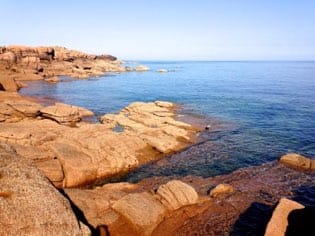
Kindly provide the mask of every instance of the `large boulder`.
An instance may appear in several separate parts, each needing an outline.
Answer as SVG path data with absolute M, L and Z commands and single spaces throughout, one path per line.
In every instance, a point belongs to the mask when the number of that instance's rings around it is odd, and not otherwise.
M 308 158 L 299 154 L 293 153 L 289 153 L 284 155 L 280 157 L 280 163 L 282 163 L 290 167 L 292 167 L 307 170 L 311 170 L 315 171 L 315 159 Z
M 198 199 L 198 195 L 194 188 L 193 188 L 187 184 L 177 180 L 174 180 L 160 186 L 157 191 L 157 195 L 161 197 L 161 201 L 168 209 L 175 210 L 185 205 L 194 204 L 196 203 Z
M 50 183 L 29 161 L 17 155 L 15 151 L 9 146 L 0 142 L 0 235 L 83 235 L 78 222 L 73 213 L 69 203 Z
M 76 189 L 67 189 L 65 190 L 70 198 L 83 212 L 89 222 L 95 227 L 102 228 L 105 224 L 110 235 L 150 235 L 159 224 L 166 218 L 170 216 L 176 211 L 183 207 L 189 206 L 199 202 L 199 196 L 193 188 L 187 184 L 177 180 L 173 180 L 159 187 L 156 193 L 153 191 L 139 191 L 137 184 L 122 183 L 108 184 L 92 190 Z

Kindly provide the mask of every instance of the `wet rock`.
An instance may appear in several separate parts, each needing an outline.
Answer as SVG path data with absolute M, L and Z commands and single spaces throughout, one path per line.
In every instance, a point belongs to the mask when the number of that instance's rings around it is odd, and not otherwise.
M 234 188 L 231 185 L 227 184 L 220 184 L 215 187 L 215 188 L 210 191 L 209 196 L 215 198 L 221 195 L 225 195 L 230 194 L 234 192 Z
M 82 231 L 76 218 L 72 211 L 69 203 L 49 182 L 28 160 L 17 155 L 14 150 L 4 143 L 0 143 L 0 235 L 82 235 Z
M 279 202 L 272 215 L 272 217 L 269 222 L 266 229 L 265 236 L 282 236 L 286 235 L 286 232 L 288 224 L 288 217 L 289 215 L 293 210 L 300 209 L 304 208 L 304 206 L 294 201 L 285 198 L 281 198 Z
M 291 153 L 281 156 L 280 161 L 280 163 L 282 163 L 288 166 L 302 169 L 307 170 L 315 170 L 315 160 L 311 159 L 301 155 L 293 153 Z

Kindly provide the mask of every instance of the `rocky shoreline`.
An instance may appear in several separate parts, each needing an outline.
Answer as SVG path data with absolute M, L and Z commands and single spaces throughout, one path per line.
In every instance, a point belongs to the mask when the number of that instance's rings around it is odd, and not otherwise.
M 101 55 L 95 55 L 86 53 L 57 46 L 53 47 L 34 47 L 11 45 L 13 46 L 0 47 L 0 69 L 1 73 L 0 82 L 0 91 L 6 91 L 15 92 L 22 87 L 27 86 L 24 81 L 44 80 L 53 83 L 59 82 L 58 76 L 65 76 L 82 79 L 100 76 L 110 72 L 114 72 L 118 73 L 123 72 L 136 71 L 140 72 L 149 70 L 149 68 L 142 65 L 139 65 L 134 68 L 125 65 L 115 57 L 107 54 Z
M 176 119 L 176 104 L 164 101 L 147 102 L 135 102 L 122 109 L 118 114 L 104 114 L 97 123 L 84 122 L 84 117 L 92 116 L 93 112 L 80 107 L 59 103 L 48 106 L 42 105 L 32 99 L 20 96 L 17 92 L 22 80 L 44 79 L 53 82 L 53 76 L 65 75 L 78 78 L 96 76 L 111 71 L 121 72 L 133 70 L 124 66 L 114 57 L 106 55 L 97 56 L 57 47 L 0 47 L 0 100 L 0 235 L 189 235 L 285 235 L 285 232 L 304 232 L 294 224 L 297 218 L 290 222 L 287 218 L 297 211 L 309 212 L 305 220 L 314 215 L 315 195 L 315 160 L 296 154 L 283 155 L 280 160 L 258 166 L 241 169 L 226 175 L 209 178 L 203 178 L 196 176 L 187 176 L 182 178 L 160 177 L 147 178 L 135 184 L 125 182 L 102 184 L 110 179 L 128 173 L 142 165 L 170 155 L 194 144 L 201 129 L 195 125 Z M 140 67 L 134 70 L 148 70 Z

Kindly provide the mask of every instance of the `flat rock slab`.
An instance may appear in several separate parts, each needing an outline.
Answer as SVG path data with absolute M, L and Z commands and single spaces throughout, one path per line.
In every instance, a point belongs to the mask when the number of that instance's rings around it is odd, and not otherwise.
M 75 106 L 65 104 L 61 103 L 57 103 L 53 106 L 49 106 L 41 109 L 40 111 L 42 116 L 56 121 L 61 124 L 69 124 L 73 123 L 78 122 L 83 118 L 81 117 L 89 116 L 93 116 L 94 114 L 93 112 L 83 108 Z
M 281 198 L 279 202 L 272 215 L 272 217 L 268 224 L 266 229 L 265 236 L 285 236 L 288 224 L 288 216 L 293 210 L 302 209 L 305 207 L 303 205 L 292 200 L 287 199 L 285 198 Z
M 58 187 L 74 187 L 89 184 L 129 172 L 140 165 L 154 160 L 162 155 L 169 154 L 191 145 L 195 140 L 198 130 L 189 124 L 175 120 L 175 104 L 167 102 L 158 101 L 147 103 L 135 102 L 117 114 L 106 114 L 101 119 L 103 124 L 92 124 L 80 122 L 73 126 L 65 125 L 79 120 L 84 116 L 93 114 L 84 108 L 58 103 L 54 105 L 40 109 L 40 119 L 24 119 L 14 123 L 0 122 L 0 139 L 13 145 L 21 156 L 33 160 L 48 178 Z M 32 108 L 22 104 L 16 104 L 17 109 L 31 114 L 39 109 Z M 122 128 L 118 133 L 117 126 Z

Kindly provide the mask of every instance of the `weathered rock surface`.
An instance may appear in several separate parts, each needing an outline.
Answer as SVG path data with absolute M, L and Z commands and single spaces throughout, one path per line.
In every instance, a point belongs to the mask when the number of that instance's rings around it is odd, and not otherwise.
M 98 76 L 108 72 L 121 72 L 126 70 L 115 57 L 108 55 L 92 55 L 73 50 L 69 50 L 63 47 L 38 47 L 16 46 L 9 46 L 7 47 L 0 47 L 0 69 L 1 73 L 0 80 L 0 90 L 9 91 L 17 91 L 19 86 L 17 85 L 15 81 L 28 80 L 36 80 L 47 79 L 48 82 L 58 82 L 57 76 L 62 75 L 77 78 L 87 78 L 93 76 Z
M 101 122 L 112 127 L 119 125 L 125 128 L 126 132 L 131 132 L 135 134 L 155 149 L 162 153 L 169 153 L 180 149 L 187 145 L 192 139 L 192 135 L 194 134 L 194 128 L 189 124 L 175 120 L 173 111 L 174 105 L 171 103 L 158 101 L 154 103 L 148 103 L 136 102 L 131 104 L 120 112 L 119 114 L 108 114 L 101 117 Z
M 1 74 L 0 75 L 0 91 L 15 92 L 17 91 L 19 87 L 18 86 L 14 79 L 9 77 L 6 77 Z
M 93 112 L 81 107 L 74 106 L 61 103 L 57 103 L 53 106 L 49 106 L 44 108 L 40 110 L 41 114 L 41 116 L 54 120 L 61 124 L 69 124 L 73 123 L 78 122 L 84 117 L 89 116 L 93 116 L 94 114 Z
M 4 143 L 0 143 L 0 235 L 83 235 L 78 222 L 73 213 L 69 203 L 49 182 L 36 167 L 31 164 L 28 160 L 19 156 L 11 147 Z
M 272 215 L 272 217 L 268 224 L 266 229 L 265 236 L 285 236 L 288 224 L 288 217 L 290 213 L 294 210 L 299 209 L 303 209 L 304 207 L 303 205 L 294 201 L 285 198 L 281 198 L 279 202 Z
M 156 193 L 148 192 L 137 192 L 137 186 L 131 184 L 123 183 L 104 185 L 103 187 L 92 190 L 66 189 L 66 192 L 71 199 L 84 213 L 89 221 L 94 227 L 107 225 L 110 235 L 151 235 L 154 229 L 164 218 L 169 216 L 176 210 L 182 207 L 195 204 L 199 201 L 198 195 L 192 187 L 178 180 L 174 180 L 160 186 Z
M 199 200 L 197 204 L 189 205 L 178 209 L 159 223 L 152 233 L 152 235 L 263 235 L 272 213 L 273 208 L 282 197 L 294 199 L 306 205 L 307 202 L 314 205 L 315 199 L 315 190 L 314 185 L 315 177 L 315 173 L 303 171 L 286 167 L 278 162 L 273 162 L 258 166 L 250 167 L 238 170 L 230 174 L 207 178 L 192 176 L 183 177 L 180 180 L 195 188 L 199 196 Z M 137 184 L 138 192 L 147 191 L 155 189 L 171 180 L 175 176 L 163 176 L 144 179 Z M 221 194 L 214 197 L 209 197 L 208 191 L 223 183 L 230 185 L 235 191 L 227 194 Z
M 196 203 L 198 199 L 198 195 L 194 189 L 190 186 L 180 181 L 176 180 L 173 180 L 163 185 L 160 186 L 157 191 L 157 195 L 160 196 L 160 200 L 164 206 L 171 210 L 176 210 L 181 207 L 185 205 L 188 205 Z
M 97 180 L 101 180 L 125 173 L 164 154 L 179 150 L 191 144 L 194 140 L 197 130 L 189 124 L 174 120 L 174 104 L 166 102 L 157 102 L 155 103 L 133 103 L 118 114 L 106 115 L 102 118 L 103 124 L 78 123 L 76 127 L 64 126 L 50 120 L 55 120 L 60 123 L 70 123 L 78 120 L 89 112 L 77 107 L 61 104 L 40 109 L 39 119 L 20 119 L 20 122 L 14 123 L 0 122 L 0 139 L 13 145 L 19 154 L 34 161 L 37 165 L 54 184 L 59 187 L 72 187 L 92 183 Z M 23 106 L 14 106 L 28 115 L 37 114 L 40 107 L 30 109 L 27 105 Z M 120 132 L 114 131 L 117 125 L 121 125 L 124 129 Z M 42 119 L 46 117 L 50 119 Z
M 290 153 L 283 155 L 280 159 L 280 163 L 282 163 L 286 165 L 291 167 L 298 168 L 306 170 L 310 170 L 315 171 L 315 159 L 308 158 L 304 156 L 294 153 Z
M 40 109 L 42 109 L 42 106 L 37 103 L 25 99 L 21 99 L 17 97 L 16 99 L 6 99 L 2 101 L 0 99 L 0 122 L 17 122 L 24 119 L 33 118 L 37 117 L 40 113 Z

